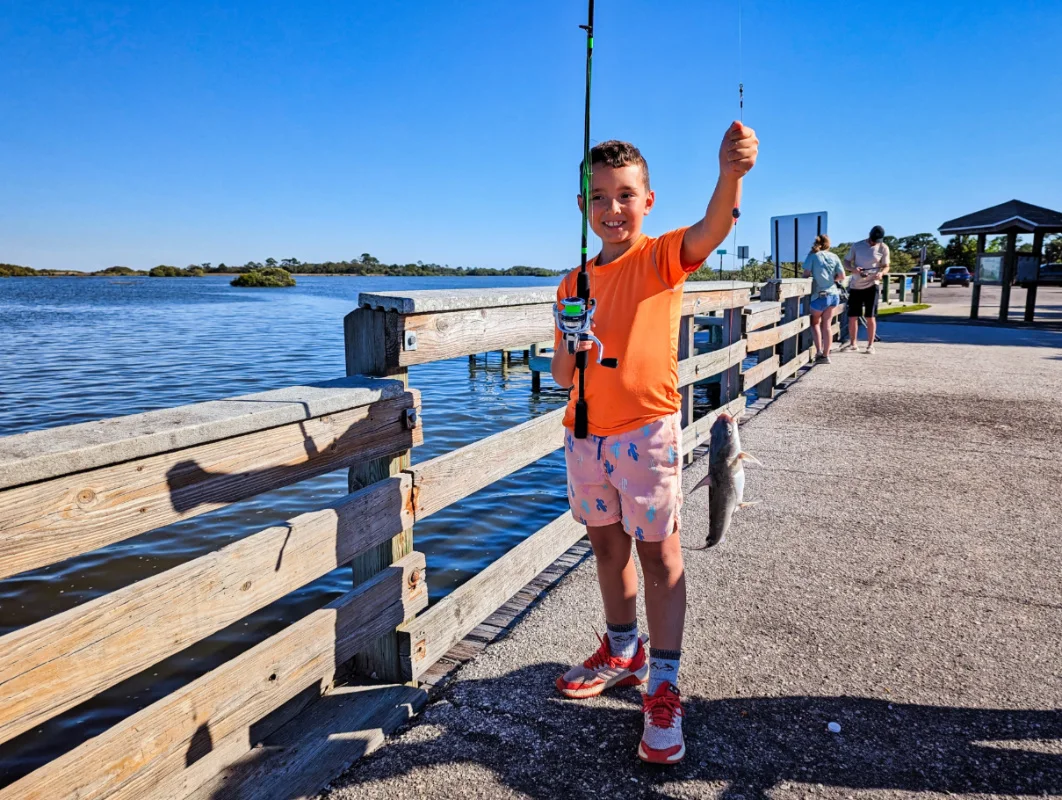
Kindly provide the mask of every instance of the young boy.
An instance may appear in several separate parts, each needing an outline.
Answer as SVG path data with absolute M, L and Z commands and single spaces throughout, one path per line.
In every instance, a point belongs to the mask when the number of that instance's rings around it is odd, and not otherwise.
M 592 148 L 589 223 L 602 242 L 601 252 L 589 264 L 591 295 L 597 302 L 593 331 L 605 346 L 605 356 L 618 358 L 618 368 L 607 369 L 596 364 L 596 353 L 589 353 L 585 379 L 590 435 L 581 441 L 573 436 L 576 390 L 572 391 L 564 423 L 569 502 L 574 517 L 585 526 L 594 552 L 608 631 L 594 655 L 556 680 L 559 691 L 569 698 L 592 697 L 613 686 L 649 684 L 643 702 L 644 731 L 638 757 L 652 763 L 677 763 L 685 754 L 681 723 L 683 713 L 677 681 L 686 603 L 684 572 L 678 532 L 681 503 L 681 438 L 677 354 L 683 283 L 725 239 L 734 221 L 732 210 L 740 205 L 740 179 L 755 165 L 759 143 L 752 130 L 736 122 L 727 130 L 719 151 L 720 177 L 702 220 L 654 239 L 642 233 L 642 221 L 655 204 L 646 162 L 634 145 L 613 140 Z M 651 644 L 647 663 L 644 638 L 639 637 L 636 620 L 637 573 L 631 556 L 634 539 L 645 578 L 645 605 Z M 551 372 L 558 385 L 569 388 L 575 381 L 575 360 L 556 333 Z M 556 299 L 576 296 L 577 268 L 562 280 Z

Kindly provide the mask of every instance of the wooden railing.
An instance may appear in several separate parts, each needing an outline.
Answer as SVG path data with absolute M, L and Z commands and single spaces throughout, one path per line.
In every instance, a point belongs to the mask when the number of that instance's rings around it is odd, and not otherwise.
M 332 470 L 349 468 L 350 494 L 326 508 L 300 516 L 0 638 L 0 745 L 342 566 L 353 563 L 352 591 L 3 789 L 0 799 L 206 798 L 250 784 L 256 797 L 282 797 L 293 786 L 318 787 L 357 756 L 318 735 L 300 756 L 299 725 L 335 694 L 336 672 L 352 661 L 363 674 L 398 683 L 414 681 L 586 534 L 567 512 L 559 516 L 428 609 L 424 557 L 413 550 L 416 523 L 562 447 L 562 408 L 413 466 L 408 451 L 422 441 L 418 392 L 408 387 L 408 366 L 552 340 L 554 289 L 363 294 L 345 321 L 347 379 L 0 439 L 0 578 L 28 571 Z M 739 412 L 753 386 L 764 398 L 811 359 L 807 312 L 809 279 L 768 281 L 753 303 L 750 283 L 724 282 L 689 283 L 683 293 L 679 348 L 684 460 L 705 442 L 719 411 Z M 694 385 L 717 383 L 718 404 L 702 417 L 695 416 Z M 274 734 L 288 742 L 280 756 L 258 745 Z M 390 704 L 394 724 L 407 715 L 405 694 Z M 699 345 L 699 330 L 713 330 L 710 346 Z
M 923 296 L 923 275 L 920 270 L 907 273 L 890 273 L 883 276 L 881 290 L 881 303 L 890 304 L 894 303 L 907 304 L 921 303 Z
M 9 576 L 63 560 L 250 497 L 372 458 L 403 452 L 423 440 L 417 417 L 420 396 L 394 380 L 346 379 L 0 438 L 0 576 Z M 350 494 L 337 503 L 258 532 L 211 553 L 0 637 L 0 745 L 313 581 L 408 527 L 413 516 L 410 478 L 403 475 Z M 375 639 L 427 605 L 424 556 L 412 552 L 345 595 L 1 790 L 2 800 L 191 797 L 202 782 L 248 754 L 253 746 L 330 687 L 337 669 Z
M 752 284 L 728 281 L 688 283 L 684 290 L 679 345 L 679 384 L 682 395 L 683 457 L 689 461 L 695 448 L 707 441 L 709 429 L 722 409 L 735 413 L 746 405 L 742 391 L 756 384 L 763 394 L 809 361 L 808 346 L 801 336 L 809 326 L 805 307 L 811 281 L 791 279 L 769 282 L 761 291 L 762 302 L 751 303 Z M 348 370 L 371 365 L 373 374 L 405 379 L 405 369 L 411 365 L 494 350 L 521 349 L 552 339 L 554 289 L 451 292 L 415 292 L 403 295 L 361 295 L 359 308 L 346 319 Z M 393 641 L 381 643 L 371 667 L 376 674 L 413 681 L 535 576 L 586 534 L 567 512 L 559 516 L 438 603 L 401 626 Z M 558 410 L 411 468 L 392 462 L 387 469 L 400 471 L 412 480 L 415 522 L 557 450 L 562 444 L 562 410 Z M 719 406 L 702 417 L 694 418 L 693 385 L 709 381 L 719 383 Z M 716 328 L 714 350 L 698 353 L 694 338 L 699 328 Z M 412 537 L 390 544 L 390 553 L 399 554 L 412 546 Z M 759 362 L 742 371 L 750 351 L 759 354 Z M 389 554 L 382 548 L 375 563 L 381 568 Z

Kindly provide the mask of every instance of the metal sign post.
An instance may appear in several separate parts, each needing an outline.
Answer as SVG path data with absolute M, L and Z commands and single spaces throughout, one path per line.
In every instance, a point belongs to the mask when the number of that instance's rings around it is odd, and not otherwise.
M 716 253 L 720 256 L 720 266 L 719 270 L 720 276 L 720 280 L 724 276 L 722 275 L 723 271 L 723 256 L 727 253 L 727 249 L 717 249 Z

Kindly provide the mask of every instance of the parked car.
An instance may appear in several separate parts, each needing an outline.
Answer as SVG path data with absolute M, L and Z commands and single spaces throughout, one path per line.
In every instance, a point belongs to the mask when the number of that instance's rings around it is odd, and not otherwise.
M 1062 286 L 1062 262 L 1041 264 L 1039 270 L 1038 281 L 1038 285 Z
M 934 270 L 931 269 L 926 271 L 926 279 L 927 283 L 931 283 L 937 279 L 937 276 Z
M 966 267 L 958 266 L 953 266 L 946 269 L 941 279 L 940 288 L 945 288 L 951 284 L 960 284 L 965 287 L 969 287 L 972 276 Z

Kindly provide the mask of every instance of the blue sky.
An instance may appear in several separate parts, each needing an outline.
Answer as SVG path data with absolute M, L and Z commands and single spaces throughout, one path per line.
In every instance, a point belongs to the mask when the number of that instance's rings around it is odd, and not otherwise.
M 369 251 L 382 260 L 505 267 L 518 263 L 562 269 L 577 262 L 580 221 L 575 202 L 582 132 L 585 3 L 565 0 L 450 2 L 340 2 L 256 0 L 104 3 L 8 0 L 0 6 L 0 175 L 0 262 L 73 269 L 278 259 L 341 260 Z M 1056 209 L 1062 207 L 1062 67 L 1054 41 L 1062 27 L 1062 4 L 1054 0 L 978 3 L 896 0 L 891 3 L 743 1 L 742 69 L 738 70 L 738 3 L 598 0 L 591 137 L 630 139 L 648 158 L 658 202 L 645 227 L 653 235 L 699 219 L 715 184 L 719 138 L 737 112 L 738 73 L 746 88 L 745 120 L 761 135 L 761 161 L 747 180 L 739 238 L 757 257 L 768 251 L 770 216 L 827 209 L 834 241 L 858 239 L 875 223 L 896 236 L 934 229 L 945 220 L 1014 197 Z

